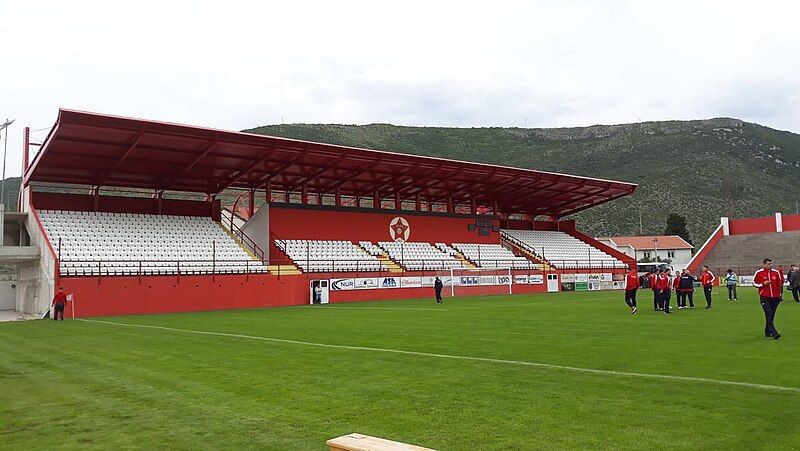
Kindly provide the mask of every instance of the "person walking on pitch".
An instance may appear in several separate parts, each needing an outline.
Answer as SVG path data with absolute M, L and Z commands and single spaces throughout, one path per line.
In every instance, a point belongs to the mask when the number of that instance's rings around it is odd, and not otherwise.
M 441 303 L 443 302 L 442 298 L 442 294 L 443 284 L 439 277 L 437 276 L 436 275 L 434 286 L 435 295 L 436 303 Z
M 794 300 L 796 302 L 800 302 L 800 266 L 792 264 L 789 271 L 787 279 L 788 284 Z
M 709 270 L 708 266 L 703 265 L 702 269 L 702 273 L 699 279 L 701 284 L 703 288 L 705 299 L 707 303 L 706 309 L 710 309 L 712 305 L 712 290 L 713 284 L 716 279 L 713 273 Z
M 759 292 L 760 302 L 765 315 L 765 328 L 764 333 L 766 337 L 771 337 L 777 340 L 781 337 L 774 325 L 774 321 L 778 305 L 782 300 L 781 295 L 781 291 L 784 280 L 782 274 L 778 271 L 772 268 L 772 260 L 766 257 L 763 261 L 763 266 L 753 275 L 753 286 L 757 287 Z
M 624 298 L 626 303 L 631 310 L 631 314 L 636 314 L 638 310 L 636 303 L 636 294 L 640 284 L 637 271 L 635 267 L 631 267 L 626 275 L 625 298 Z
M 696 279 L 687 268 L 682 274 L 680 278 L 679 289 L 682 295 L 682 308 L 686 308 L 686 301 L 688 298 L 689 304 L 689 308 L 694 308 L 693 298 L 694 286 L 694 282 L 698 279 Z
M 728 292 L 729 301 L 738 301 L 736 287 L 739 281 L 738 276 L 732 269 L 728 269 L 724 279 L 725 279 Z
M 62 322 L 64 319 L 64 314 L 65 306 L 68 300 L 67 295 L 64 290 L 63 287 L 59 287 L 58 291 L 55 294 L 52 303 L 54 313 L 53 318 L 56 321 L 58 321 L 59 315 Z

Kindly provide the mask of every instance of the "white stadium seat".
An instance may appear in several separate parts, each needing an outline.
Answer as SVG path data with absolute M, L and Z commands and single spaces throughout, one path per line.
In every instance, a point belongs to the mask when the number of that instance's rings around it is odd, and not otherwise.
M 267 269 L 260 260 L 254 259 L 227 233 L 209 217 L 198 217 L 121 213 L 83 212 L 52 210 L 39 210 L 39 215 L 48 238 L 61 256 L 61 272 L 65 275 L 124 275 L 147 274 L 191 274 L 255 272 L 266 273 Z
M 274 244 L 282 251 L 304 272 L 350 272 L 373 271 L 384 271 L 389 268 L 376 257 L 382 253 L 375 253 L 349 241 L 313 240 L 283 240 L 277 239 Z
M 543 231 L 502 229 L 501 234 L 504 238 L 526 250 L 548 261 L 552 266 L 562 269 L 587 268 L 626 268 L 625 263 L 602 251 L 566 233 L 558 231 Z

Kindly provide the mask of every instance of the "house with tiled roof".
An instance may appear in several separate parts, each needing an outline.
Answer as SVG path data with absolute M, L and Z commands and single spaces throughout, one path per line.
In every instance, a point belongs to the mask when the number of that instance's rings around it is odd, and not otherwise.
M 647 260 L 654 261 L 660 258 L 661 262 L 669 259 L 675 270 L 682 270 L 687 266 L 692 257 L 693 246 L 680 237 L 673 235 L 671 236 L 621 236 L 597 238 L 600 241 L 609 246 L 634 258 L 638 261 Z

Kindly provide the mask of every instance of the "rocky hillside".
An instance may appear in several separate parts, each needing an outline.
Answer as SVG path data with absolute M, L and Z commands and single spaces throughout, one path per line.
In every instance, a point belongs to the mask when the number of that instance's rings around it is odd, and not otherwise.
M 575 215 L 582 229 L 594 235 L 638 234 L 640 212 L 644 234 L 662 233 L 670 212 L 685 214 L 695 244 L 701 244 L 718 223 L 719 216 L 744 217 L 770 215 L 777 211 L 794 213 L 800 200 L 800 135 L 781 131 L 731 118 L 719 118 L 707 120 L 654 122 L 569 128 L 458 128 L 404 127 L 385 124 L 356 125 L 297 124 L 265 126 L 246 131 L 264 134 L 346 145 L 515 166 L 633 182 L 641 186 L 634 195 Z

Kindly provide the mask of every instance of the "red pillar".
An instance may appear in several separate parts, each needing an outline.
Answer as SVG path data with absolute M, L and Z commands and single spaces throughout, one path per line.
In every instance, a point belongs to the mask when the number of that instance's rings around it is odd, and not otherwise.
M 338 186 L 335 190 L 335 206 L 340 207 L 341 207 L 342 202 L 341 201 L 341 190 Z
M 308 189 L 306 184 L 303 184 L 301 190 L 301 203 L 304 204 L 308 204 Z
M 476 202 L 474 197 L 471 197 L 470 202 L 470 210 L 473 215 L 477 214 L 477 207 Z
M 254 215 L 255 209 L 255 190 L 251 189 L 248 192 L 248 217 L 252 217 Z
M 447 198 L 447 212 L 451 214 L 454 213 L 454 206 L 451 195 L 450 197 L 449 195 Z
M 266 183 L 265 192 L 265 202 L 270 203 L 272 199 L 271 192 L 272 192 L 271 181 L 267 181 Z
M 399 193 L 395 193 L 394 197 L 395 205 L 395 210 L 399 210 L 398 211 L 402 209 L 402 203 L 400 198 Z
M 375 191 L 373 194 L 373 208 L 379 210 L 382 208 L 379 192 Z
M 421 196 L 418 192 L 415 197 L 415 207 L 416 211 L 422 211 L 422 205 Z

